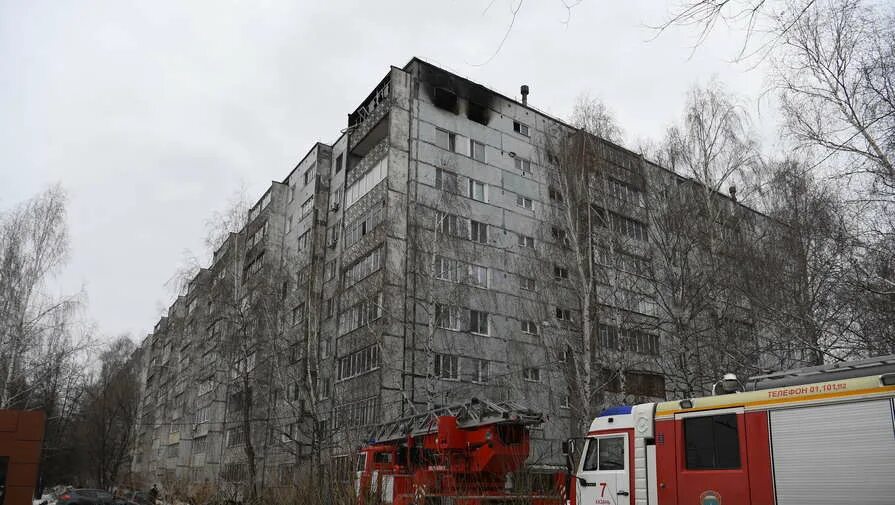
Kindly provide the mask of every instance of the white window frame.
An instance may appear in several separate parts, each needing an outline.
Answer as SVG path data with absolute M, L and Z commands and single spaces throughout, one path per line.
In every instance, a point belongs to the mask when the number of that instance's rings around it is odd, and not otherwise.
M 490 313 L 488 312 L 470 309 L 468 314 L 469 316 L 470 333 L 477 335 L 486 336 L 490 336 L 490 331 L 491 327 L 490 322 Z M 473 330 L 473 318 L 476 317 L 476 326 L 480 326 L 481 320 L 482 319 L 478 319 L 484 314 L 484 320 L 485 332 Z

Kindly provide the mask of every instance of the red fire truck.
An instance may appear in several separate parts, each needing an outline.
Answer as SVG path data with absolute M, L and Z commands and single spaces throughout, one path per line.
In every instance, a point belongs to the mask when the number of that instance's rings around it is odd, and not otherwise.
M 792 505 L 895 504 L 895 355 L 845 364 L 800 369 L 751 379 L 747 388 L 731 375 L 716 384 L 725 393 L 706 397 L 620 407 L 608 409 L 592 422 L 574 477 L 578 505 Z
M 529 453 L 529 427 L 544 423 L 543 415 L 509 402 L 498 403 L 474 398 L 468 402 L 385 423 L 376 429 L 369 444 L 362 448 L 359 455 L 356 489 L 360 504 L 385 503 L 398 505 L 421 504 L 483 505 L 495 503 L 525 503 L 535 505 L 562 505 L 566 476 L 564 472 L 551 476 L 551 483 L 545 491 L 514 492 L 508 488 L 508 476 L 522 468 Z

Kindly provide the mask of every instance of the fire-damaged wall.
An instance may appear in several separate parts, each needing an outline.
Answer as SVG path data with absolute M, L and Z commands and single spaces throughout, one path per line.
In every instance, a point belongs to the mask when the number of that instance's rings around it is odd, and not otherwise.
M 483 86 L 471 82 L 421 61 L 418 61 L 419 79 L 421 83 L 420 89 L 435 106 L 459 115 L 465 115 L 468 119 L 484 125 L 489 125 L 496 106 L 497 95 Z

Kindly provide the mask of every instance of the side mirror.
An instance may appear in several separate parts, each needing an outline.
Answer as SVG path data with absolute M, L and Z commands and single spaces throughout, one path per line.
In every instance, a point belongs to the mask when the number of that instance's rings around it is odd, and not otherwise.
M 566 439 L 562 445 L 563 451 L 566 456 L 566 469 L 569 474 L 572 474 L 574 471 L 574 463 L 573 459 L 574 457 L 575 447 L 574 440 L 570 439 Z

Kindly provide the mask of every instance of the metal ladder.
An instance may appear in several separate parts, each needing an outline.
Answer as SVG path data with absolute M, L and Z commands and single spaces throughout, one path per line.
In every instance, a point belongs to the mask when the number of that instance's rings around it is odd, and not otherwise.
M 750 390 L 760 390 L 795 385 L 844 379 L 895 372 L 895 354 L 853 361 L 846 361 L 835 363 L 776 372 L 750 377 L 748 381 Z
M 457 418 L 459 428 L 471 428 L 488 424 L 509 423 L 519 424 L 527 426 L 542 424 L 545 420 L 543 414 L 526 408 L 514 402 L 495 402 L 474 397 L 465 402 L 449 406 L 442 407 L 426 412 L 383 423 L 375 427 L 370 436 L 370 443 L 379 443 L 400 440 L 410 436 L 418 436 L 428 434 L 437 431 L 437 418 L 443 416 L 452 416 Z

